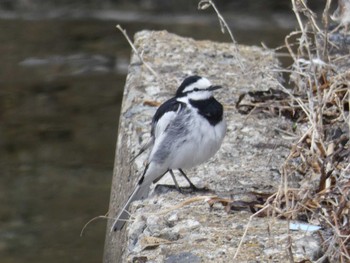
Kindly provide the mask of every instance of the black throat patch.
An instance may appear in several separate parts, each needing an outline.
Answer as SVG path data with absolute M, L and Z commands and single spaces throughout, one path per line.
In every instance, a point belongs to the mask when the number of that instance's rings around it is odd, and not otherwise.
M 200 101 L 194 100 L 189 100 L 190 104 L 194 107 L 198 109 L 198 113 L 205 118 L 206 118 L 211 125 L 214 126 L 220 122 L 222 120 L 223 116 L 223 106 L 213 97 L 210 98 L 205 100 L 198 100 Z

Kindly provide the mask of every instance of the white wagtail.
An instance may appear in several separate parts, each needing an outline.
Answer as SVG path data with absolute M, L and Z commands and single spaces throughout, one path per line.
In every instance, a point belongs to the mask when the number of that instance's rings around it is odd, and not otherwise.
M 185 79 L 177 90 L 176 95 L 161 105 L 156 112 L 152 119 L 151 140 L 143 150 L 148 147 L 152 147 L 146 167 L 134 190 L 118 215 L 112 229 L 119 230 L 124 226 L 125 222 L 129 217 L 127 210 L 131 202 L 146 198 L 150 190 L 150 185 L 157 182 L 169 171 L 175 183 L 176 188 L 179 189 L 179 187 L 172 170 L 178 169 L 193 189 L 197 189 L 181 169 L 191 168 L 206 161 L 214 155 L 220 147 L 226 132 L 226 123 L 223 116 L 223 106 L 213 96 L 213 91 L 222 87 L 220 86 L 213 86 L 208 79 L 198 76 L 190 76 Z

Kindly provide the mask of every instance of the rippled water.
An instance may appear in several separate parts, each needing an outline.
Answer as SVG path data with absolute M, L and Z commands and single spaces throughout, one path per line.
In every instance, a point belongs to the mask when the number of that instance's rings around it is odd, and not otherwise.
M 106 214 L 108 207 L 118 123 L 119 110 L 130 50 L 124 38 L 114 27 L 121 22 L 131 35 L 137 30 L 148 29 L 163 29 L 199 39 L 210 39 L 220 41 L 229 41 L 228 35 L 222 35 L 215 17 L 199 16 L 175 16 L 170 19 L 166 16 L 135 14 L 133 19 L 110 12 L 65 16 L 60 15 L 36 17 L 8 14 L 0 20 L 0 85 L 0 206 L 0 262 L 100 262 L 102 258 L 105 227 L 105 221 L 100 219 L 91 223 L 80 238 L 80 231 L 86 222 L 96 216 Z M 273 47 L 283 43 L 283 37 L 292 26 L 290 19 L 276 14 L 259 18 L 232 14 L 227 16 L 239 43 L 260 45 L 261 41 Z

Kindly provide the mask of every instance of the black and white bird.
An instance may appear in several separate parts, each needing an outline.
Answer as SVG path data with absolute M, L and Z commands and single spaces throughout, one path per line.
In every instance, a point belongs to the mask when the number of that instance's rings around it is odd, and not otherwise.
M 189 183 L 192 189 L 196 188 L 183 171 L 182 169 L 188 169 L 200 164 L 208 160 L 218 151 L 220 147 L 226 132 L 226 124 L 223 114 L 223 106 L 213 96 L 213 91 L 221 88 L 221 86 L 214 86 L 208 79 L 198 76 L 190 76 L 184 80 L 177 90 L 175 97 L 168 100 L 159 107 L 152 120 L 151 139 L 147 146 L 152 147 L 145 170 L 142 175 L 138 180 L 137 185 L 118 215 L 113 226 L 114 231 L 122 229 L 126 221 L 129 217 L 127 210 L 131 202 L 146 198 L 149 193 L 151 184 L 156 182 L 162 178 L 169 171 L 175 183 L 176 188 L 180 189 L 174 175 L 173 170 L 179 170 L 184 177 Z

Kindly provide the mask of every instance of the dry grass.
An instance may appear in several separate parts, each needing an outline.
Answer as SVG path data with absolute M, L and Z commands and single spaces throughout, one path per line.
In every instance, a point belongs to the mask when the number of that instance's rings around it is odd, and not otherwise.
M 323 14 L 322 30 L 316 23 L 316 16 L 307 6 L 303 0 L 292 0 L 293 10 L 296 16 L 300 30 L 290 33 L 285 39 L 286 46 L 293 60 L 293 65 L 290 76 L 293 91 L 283 88 L 298 107 L 293 107 L 293 111 L 302 111 L 296 124 L 304 127 L 304 132 L 292 148 L 289 155 L 282 168 L 282 181 L 275 198 L 266 204 L 276 216 L 288 219 L 297 219 L 321 225 L 324 229 L 320 233 L 324 254 L 317 262 L 321 262 L 326 259 L 332 262 L 350 262 L 350 194 L 349 135 L 349 108 L 350 96 L 349 92 L 350 72 L 339 67 L 337 63 L 339 57 L 330 54 L 329 47 L 337 44 L 329 42 L 327 33 L 330 1 L 327 1 Z M 300 187 L 296 188 L 291 187 L 292 178 L 298 178 Z
M 296 129 L 301 132 L 290 152 L 281 169 L 282 178 L 280 186 L 277 192 L 267 199 L 263 208 L 255 214 L 267 214 L 289 220 L 299 220 L 322 226 L 323 230 L 318 232 L 322 241 L 323 256 L 316 262 L 350 262 L 350 151 L 349 144 L 350 126 L 349 115 L 350 93 L 350 70 L 344 66 L 344 61 L 349 61 L 349 55 L 343 56 L 342 43 L 333 43 L 329 39 L 345 39 L 350 37 L 347 33 L 333 32 L 328 32 L 331 0 L 327 0 L 322 16 L 322 21 L 320 27 L 316 21 L 316 14 L 308 8 L 304 0 L 291 0 L 296 18 L 300 29 L 292 32 L 285 37 L 285 46 L 293 60 L 292 68 L 283 71 L 289 73 L 291 88 L 287 88 L 280 84 L 280 90 L 272 89 L 265 91 L 249 92 L 239 97 L 236 107 L 240 113 L 249 114 L 253 111 L 285 116 L 295 122 L 295 126 L 285 133 L 292 134 Z

